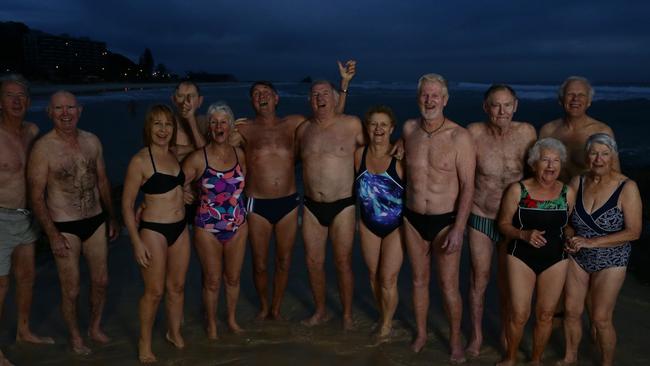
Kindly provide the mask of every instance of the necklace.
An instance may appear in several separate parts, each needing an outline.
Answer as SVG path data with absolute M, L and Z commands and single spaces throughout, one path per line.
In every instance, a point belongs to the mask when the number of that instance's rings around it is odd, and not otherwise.
M 427 138 L 431 138 L 433 134 L 440 130 L 444 125 L 446 121 L 446 116 L 443 120 L 443 121 L 440 126 L 431 131 L 426 130 L 423 125 L 423 123 L 421 120 L 420 127 L 427 135 Z

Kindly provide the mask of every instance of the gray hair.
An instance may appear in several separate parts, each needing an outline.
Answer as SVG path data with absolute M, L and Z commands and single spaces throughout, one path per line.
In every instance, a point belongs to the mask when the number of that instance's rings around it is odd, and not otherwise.
M 4 88 L 6 84 L 13 83 L 21 85 L 24 89 L 28 97 L 30 94 L 30 87 L 29 83 L 26 78 L 19 74 L 12 73 L 4 75 L 0 78 L 0 91 Z
M 601 144 L 607 146 L 614 154 L 618 154 L 617 144 L 613 137 L 605 133 L 597 133 L 590 136 L 587 140 L 585 146 L 585 152 L 589 151 L 593 144 Z
M 595 92 L 589 80 L 584 77 L 580 76 L 569 76 L 561 85 L 558 91 L 558 96 L 561 101 L 565 95 L 565 90 L 568 85 L 572 82 L 577 81 L 581 82 L 587 86 L 588 90 L 588 96 L 590 100 L 592 100 Z
M 529 166 L 533 167 L 534 164 L 540 160 L 541 151 L 544 149 L 553 150 L 559 153 L 561 162 L 565 163 L 567 156 L 567 152 L 564 144 L 560 141 L 554 138 L 549 137 L 538 140 L 529 150 L 528 153 L 528 158 L 527 162 Z
M 331 82 L 328 80 L 323 79 L 319 79 L 312 82 L 310 89 L 310 93 L 316 85 L 328 85 L 332 90 L 334 94 L 334 96 L 338 104 L 339 94 L 339 92 L 337 87 Z M 311 92 L 310 94 L 310 99 L 311 97 Z
M 228 118 L 228 120 L 230 127 L 234 127 L 234 114 L 231 109 L 226 102 L 222 101 L 218 101 L 213 103 L 208 107 L 207 112 L 208 122 L 210 117 L 213 113 L 222 112 L 226 114 Z
M 442 76 L 438 74 L 432 73 L 422 75 L 418 81 L 417 90 L 418 95 L 419 95 L 423 86 L 424 82 L 436 82 L 442 85 L 444 95 L 447 96 L 449 95 L 448 90 L 448 83 L 446 79 Z

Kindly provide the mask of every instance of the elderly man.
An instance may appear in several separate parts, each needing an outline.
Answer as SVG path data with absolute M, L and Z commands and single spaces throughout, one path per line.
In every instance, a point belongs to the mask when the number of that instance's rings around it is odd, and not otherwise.
M 174 93 L 170 98 L 177 111 L 177 132 L 175 144 L 175 153 L 180 163 L 188 154 L 197 149 L 203 147 L 206 143 L 204 136 L 207 131 L 207 127 L 205 119 L 196 114 L 203 101 L 203 97 L 197 84 L 191 81 L 182 81 L 176 87 Z
M 296 190 L 295 175 L 296 150 L 294 140 L 297 127 L 306 119 L 302 115 L 276 116 L 276 109 L 279 102 L 279 95 L 273 84 L 267 81 L 257 81 L 250 87 L 250 96 L 255 115 L 253 119 L 238 120 L 238 129 L 246 155 L 248 172 L 246 190 L 248 201 L 249 236 L 253 255 L 254 281 L 260 300 L 260 309 L 256 318 L 260 320 L 268 318 L 281 319 L 281 303 L 287 285 L 291 258 L 298 222 L 298 209 L 300 198 Z M 269 307 L 268 294 L 268 274 L 267 269 L 269 245 L 272 234 L 275 234 L 276 242 L 275 269 L 272 300 Z M 351 60 L 344 64 L 338 63 L 342 81 L 342 90 L 346 90 L 355 72 L 355 62 Z M 338 107 L 342 108 L 346 99 L 343 92 Z
M 90 274 L 90 300 L 91 308 L 88 335 L 94 342 L 105 343 L 111 341 L 102 330 L 100 324 L 108 281 L 107 264 L 107 231 L 112 240 L 117 236 L 118 227 L 114 219 L 110 193 L 110 185 L 106 174 L 101 143 L 95 135 L 77 128 L 82 109 L 74 95 L 66 91 L 60 91 L 53 94 L 46 110 L 55 127 L 35 143 L 29 160 L 28 175 L 33 210 L 50 242 L 58 270 L 62 293 L 62 314 L 69 330 L 72 350 L 78 354 L 88 354 L 92 351 L 85 345 L 77 323 L 77 300 L 79 292 L 79 260 L 81 253 L 85 256 Z
M 451 362 L 463 362 L 464 356 L 460 331 L 462 312 L 462 301 L 459 289 L 459 265 L 464 231 L 471 207 L 474 187 L 475 153 L 471 137 L 467 130 L 445 117 L 444 110 L 449 98 L 446 79 L 436 74 L 426 74 L 420 78 L 418 85 L 418 104 L 421 116 L 404 122 L 403 133 L 407 170 L 407 183 L 405 217 L 405 241 L 413 272 L 413 298 L 417 330 L 417 336 L 411 348 L 417 353 L 424 347 L 427 337 L 426 325 L 429 302 L 429 289 L 431 258 L 433 252 L 443 298 L 443 303 L 450 325 Z
M 502 84 L 491 85 L 484 95 L 483 108 L 488 117 L 488 121 L 470 124 L 467 129 L 472 137 L 476 153 L 475 190 L 471 212 L 468 223 L 469 246 L 471 258 L 471 271 L 469 297 L 471 324 L 471 334 L 466 351 L 472 357 L 478 357 L 483 340 L 482 329 L 485 290 L 489 281 L 493 247 L 501 239 L 496 224 L 496 218 L 503 193 L 510 183 L 520 180 L 524 172 L 524 158 L 527 150 L 536 141 L 536 130 L 530 123 L 512 121 L 518 102 L 515 92 L 510 86 Z M 504 257 L 505 251 L 499 250 L 498 278 L 503 322 L 507 314 L 504 292 L 507 288 Z M 504 245 L 500 245 L 499 249 L 504 249 Z
M 13 271 L 16 284 L 17 328 L 16 340 L 20 342 L 43 343 L 54 343 L 53 338 L 36 336 L 30 329 L 29 322 L 33 286 L 35 278 L 34 257 L 34 242 L 38 239 L 39 231 L 32 215 L 28 208 L 26 176 L 26 164 L 30 149 L 39 131 L 38 127 L 33 123 L 24 120 L 30 104 L 30 97 L 28 83 L 21 75 L 7 75 L 0 80 L 0 229 L 0 315 L 9 286 L 9 273 Z M 0 350 L 0 365 L 9 364 Z
M 303 167 L 303 178 L 305 189 L 305 204 L 302 231 L 306 254 L 307 265 L 316 309 L 313 315 L 303 323 L 309 326 L 323 323 L 329 318 L 325 304 L 326 286 L 324 266 L 327 237 L 331 239 L 338 278 L 339 290 L 343 311 L 343 329 L 351 329 L 353 325 L 352 315 L 353 277 L 351 266 L 351 256 L 355 226 L 355 201 L 352 190 L 354 179 L 354 152 L 364 141 L 362 126 L 360 120 L 356 117 L 337 113 L 338 92 L 328 81 L 316 81 L 312 85 L 309 97 L 313 115 L 310 119 L 298 127 L 297 136 L 300 156 Z
M 612 129 L 606 124 L 587 115 L 587 110 L 590 106 L 594 95 L 594 90 L 586 78 L 578 76 L 571 76 L 565 80 L 559 89 L 558 94 L 559 103 L 564 108 L 564 117 L 546 123 L 540 130 L 540 138 L 551 137 L 558 139 L 566 146 L 568 154 L 567 162 L 563 166 L 560 180 L 567 183 L 572 177 L 584 172 L 587 168 L 584 159 L 584 145 L 589 136 L 598 133 L 604 133 L 614 137 Z M 617 158 L 614 163 L 615 170 L 620 171 L 619 162 Z

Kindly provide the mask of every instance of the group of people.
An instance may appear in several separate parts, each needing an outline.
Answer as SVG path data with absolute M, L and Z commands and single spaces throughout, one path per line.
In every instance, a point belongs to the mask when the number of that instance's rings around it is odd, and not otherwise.
M 350 82 L 356 71 L 356 62 L 338 63 L 342 81 L 339 89 L 326 80 L 313 82 L 309 96 L 312 116 L 277 116 L 278 94 L 272 82 L 255 82 L 249 90 L 255 117 L 237 120 L 225 102 L 210 103 L 205 118 L 197 113 L 203 102 L 198 84 L 182 81 L 173 92 L 172 106 L 153 105 L 145 115 L 143 148 L 130 161 L 124 183 L 122 214 L 144 282 L 144 293 L 139 302 L 139 358 L 144 364 L 157 361 L 151 346 L 153 325 L 160 300 L 165 296 L 168 342 L 183 349 L 182 329 L 185 278 L 193 243 L 203 271 L 202 292 L 208 339 L 218 339 L 216 310 L 222 277 L 225 284 L 228 329 L 236 333 L 242 330 L 235 319 L 241 272 L 247 241 L 251 244 L 254 282 L 261 304 L 256 319 L 282 319 L 282 301 L 289 277 L 289 266 L 298 228 L 298 208 L 303 201 L 302 236 L 315 310 L 302 324 L 313 327 L 328 321 L 324 264 L 328 238 L 332 245 L 342 308 L 342 328 L 353 329 L 353 274 L 351 261 L 355 230 L 355 203 L 359 201 L 361 249 L 380 316 L 373 343 L 389 341 L 398 300 L 397 281 L 405 251 L 411 265 L 416 334 L 411 347 L 417 353 L 426 345 L 432 256 L 449 325 L 450 360 L 457 363 L 479 355 L 483 340 L 482 318 L 493 253 L 496 245 L 504 358 L 500 365 L 515 365 L 519 345 L 536 293 L 532 361 L 540 364 L 557 304 L 564 290 L 566 354 L 561 363 L 575 364 L 582 331 L 582 314 L 587 301 L 592 330 L 602 352 L 602 365 L 612 365 L 616 338 L 611 318 L 630 253 L 630 244 L 641 232 L 641 202 L 637 185 L 621 173 L 612 129 L 587 115 L 594 91 L 586 79 L 570 76 L 558 90 L 564 116 L 541 127 L 539 141 L 534 126 L 513 120 L 518 101 L 513 88 L 497 83 L 486 91 L 482 105 L 488 120 L 462 127 L 444 114 L 449 97 L 446 79 L 434 73 L 421 76 L 416 90 L 420 117 L 405 121 L 400 141 L 390 141 L 397 122 L 389 106 L 370 107 L 363 120 L 343 113 Z M 79 257 L 84 254 L 90 273 L 90 339 L 102 343 L 111 341 L 100 326 L 108 279 L 106 242 L 118 235 L 101 145 L 97 137 L 76 127 L 83 109 L 72 94 L 62 90 L 52 95 L 47 111 L 55 128 L 37 140 L 38 127 L 24 120 L 30 98 L 26 80 L 10 75 L 1 84 L 0 170 L 0 307 L 7 291 L 9 270 L 13 269 L 17 284 L 18 324 L 17 340 L 50 344 L 53 339 L 34 335 L 28 327 L 34 269 L 35 218 L 49 240 L 56 262 L 62 290 L 62 311 L 74 353 L 90 354 L 77 325 L 76 305 L 79 292 Z M 469 240 L 471 269 L 469 299 L 472 330 L 466 346 L 461 341 L 462 298 L 459 288 L 459 267 L 465 231 Z M 272 287 L 267 269 L 272 235 L 276 242 Z M 297 194 L 295 164 L 302 163 L 304 200 Z M 0 352 L 0 364 L 10 364 Z

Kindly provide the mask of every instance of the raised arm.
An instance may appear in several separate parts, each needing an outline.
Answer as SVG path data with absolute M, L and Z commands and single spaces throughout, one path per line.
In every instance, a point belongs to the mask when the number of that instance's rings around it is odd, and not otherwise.
M 454 224 L 449 231 L 445 240 L 441 247 L 449 253 L 457 252 L 462 246 L 464 233 L 466 225 L 470 212 L 472 206 L 474 190 L 474 179 L 476 159 L 475 152 L 470 134 L 464 129 L 459 129 L 454 140 L 457 147 L 456 158 L 456 168 L 458 176 L 459 190 L 456 219 Z
M 99 190 L 100 199 L 103 208 L 107 213 L 109 217 L 109 237 L 111 241 L 116 239 L 119 234 L 119 225 L 115 217 L 113 207 L 110 183 L 106 173 L 105 163 L 103 157 L 103 152 L 100 140 L 93 136 L 97 149 L 97 155 L 96 159 L 97 165 L 98 191 Z
M 345 109 L 345 106 L 350 82 L 356 73 L 356 60 L 348 60 L 344 64 L 337 60 L 338 67 L 341 78 L 341 84 L 340 89 L 339 98 L 336 110 L 337 113 L 343 113 Z

